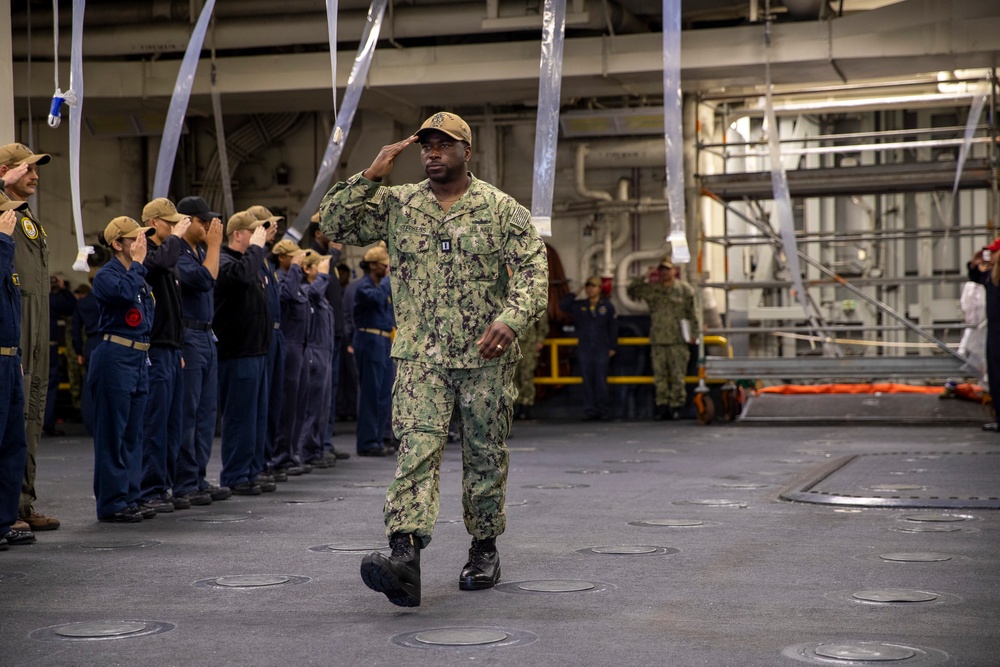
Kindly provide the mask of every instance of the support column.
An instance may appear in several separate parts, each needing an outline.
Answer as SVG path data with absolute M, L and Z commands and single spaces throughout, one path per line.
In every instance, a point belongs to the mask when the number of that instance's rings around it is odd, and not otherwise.
M 10 0 L 0 0 L 0 27 L 6 24 L 7 28 L 0 28 L 0 145 L 15 142 L 14 88 L 12 54 L 12 21 Z

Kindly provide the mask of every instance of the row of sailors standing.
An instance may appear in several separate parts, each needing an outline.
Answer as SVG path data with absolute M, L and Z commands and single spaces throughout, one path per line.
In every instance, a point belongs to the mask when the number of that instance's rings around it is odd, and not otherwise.
M 94 486 L 99 520 L 126 523 L 239 495 L 255 495 L 276 489 L 276 483 L 319 467 L 332 467 L 338 457 L 331 444 L 337 376 L 336 309 L 340 308 L 340 282 L 329 278 L 329 268 L 339 257 L 339 248 L 331 244 L 331 256 L 312 249 L 303 251 L 287 240 L 274 245 L 277 270 L 266 255 L 266 244 L 274 239 L 280 219 L 261 205 L 233 215 L 225 225 L 226 245 L 220 218 L 201 197 L 186 197 L 175 206 L 163 197 L 146 204 L 142 217 L 144 226 L 124 215 L 111 221 L 102 238 L 115 257 L 95 274 L 93 293 L 100 311 L 97 346 L 90 352 L 88 380 L 95 447 Z M 206 477 L 218 411 L 222 414 L 220 485 L 211 484 Z

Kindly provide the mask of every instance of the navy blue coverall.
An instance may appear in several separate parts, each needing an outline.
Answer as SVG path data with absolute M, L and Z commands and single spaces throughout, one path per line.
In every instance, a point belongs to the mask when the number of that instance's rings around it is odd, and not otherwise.
M 183 426 L 183 403 L 184 397 L 182 355 L 184 335 L 176 267 L 184 242 L 181 238 L 170 234 L 159 246 L 150 239 L 144 264 L 148 272 L 147 279 L 152 289 L 155 300 L 155 325 L 151 333 L 149 381 L 149 395 L 146 408 L 143 453 L 143 475 L 140 495 L 143 502 L 167 497 L 167 492 L 172 490 L 177 458 L 179 453 Z
M 24 388 L 21 370 L 20 347 L 22 309 L 20 288 L 15 281 L 14 260 L 15 240 L 7 234 L 0 234 L 0 277 L 2 284 L 0 291 L 0 537 L 5 536 L 18 518 L 18 510 L 22 480 L 24 476 L 27 453 L 24 412 Z
M 101 339 L 98 333 L 100 314 L 99 306 L 96 298 L 91 291 L 78 301 L 71 323 L 71 334 L 74 348 L 84 359 L 84 369 L 89 368 L 91 356 Z M 81 388 L 81 416 L 85 432 L 89 436 L 93 436 L 93 400 L 88 382 L 84 381 Z
M 330 261 L 330 272 L 326 292 L 327 300 L 332 310 L 333 318 L 333 344 L 332 348 L 330 381 L 331 387 L 329 395 L 330 401 L 330 407 L 327 424 L 324 430 L 323 447 L 323 453 L 334 452 L 333 440 L 337 410 L 337 397 L 340 379 L 339 371 L 342 340 L 344 334 L 343 291 L 335 268 L 341 256 L 341 251 L 331 245 L 329 249 Z
M 618 326 L 614 307 L 608 299 L 602 296 L 592 309 L 588 298 L 578 299 L 572 294 L 568 294 L 560 301 L 559 308 L 573 318 L 578 339 L 577 356 L 580 366 L 585 398 L 584 415 L 590 419 L 606 419 L 610 417 L 610 405 L 607 381 L 610 359 L 610 351 L 616 349 L 618 334 Z
M 221 411 L 221 445 L 222 467 L 219 484 L 232 488 L 242 484 L 254 483 L 262 470 L 256 465 L 263 460 L 267 429 L 267 410 L 268 390 L 266 372 L 267 354 L 273 329 L 264 288 L 260 275 L 264 259 L 264 248 L 252 245 L 243 254 L 226 246 L 222 248 L 216 289 L 213 327 L 218 337 L 219 373 L 219 404 Z
M 266 437 L 262 460 L 255 463 L 255 469 L 259 471 L 273 466 L 274 450 L 278 431 L 282 425 L 283 392 L 285 363 L 284 337 L 281 327 L 280 286 L 274 265 L 265 259 L 261 267 L 261 280 L 264 285 L 270 321 L 273 328 L 268 351 L 266 365 L 268 400 Z
M 101 340 L 92 355 L 87 379 L 94 401 L 94 446 L 95 450 L 94 491 L 97 502 L 97 515 L 100 520 L 138 504 L 142 469 L 143 420 L 148 393 L 148 343 L 154 315 L 154 302 L 145 279 L 147 272 L 142 264 L 133 261 L 127 269 L 118 259 L 112 259 L 98 271 L 94 278 L 93 291 L 100 307 L 99 333 Z M 145 349 L 136 349 L 136 343 Z
M 334 314 L 326 295 L 330 275 L 319 273 L 313 283 L 304 283 L 301 288 L 308 298 L 311 308 L 311 316 L 305 343 L 304 361 L 300 381 L 300 399 L 304 407 L 298 449 L 302 463 L 309 464 L 323 457 L 323 446 L 324 434 L 329 419 L 332 364 L 332 350 L 334 342 Z
M 73 315 L 77 301 L 70 290 L 65 287 L 49 293 L 49 329 L 49 354 L 50 360 L 46 404 L 43 421 L 43 428 L 45 432 L 52 433 L 56 430 L 56 407 L 59 385 L 65 366 L 60 369 L 59 358 L 59 345 L 65 343 L 65 326 L 59 322 L 64 322 Z
M 301 429 L 301 421 L 305 402 L 299 400 L 299 389 L 305 351 L 305 341 L 308 330 L 311 311 L 308 297 L 301 289 L 304 279 L 304 274 L 300 267 L 293 264 L 287 272 L 278 269 L 280 293 L 281 329 L 285 342 L 284 378 L 281 411 L 283 418 L 282 428 L 277 431 L 271 464 L 276 470 L 300 464 L 297 448 Z
M 393 317 L 390 280 L 384 277 L 377 285 L 369 274 L 359 280 L 354 296 L 353 317 L 355 326 L 354 349 L 359 378 L 359 403 L 356 442 L 358 454 L 381 449 L 387 421 L 391 406 L 391 396 L 393 371 L 390 356 Z
M 184 240 L 177 264 L 178 275 L 181 289 L 181 304 L 184 327 L 184 344 L 182 352 L 184 360 L 183 381 L 184 389 L 182 438 L 173 478 L 174 496 L 182 496 L 200 490 L 207 490 L 206 470 L 210 457 L 215 430 L 218 399 L 218 362 L 215 337 L 212 331 L 215 279 L 203 264 L 206 254 L 202 247 L 194 248 Z

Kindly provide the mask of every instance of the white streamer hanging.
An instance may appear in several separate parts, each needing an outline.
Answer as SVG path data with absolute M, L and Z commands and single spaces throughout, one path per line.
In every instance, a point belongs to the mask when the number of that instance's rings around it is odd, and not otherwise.
M 681 0 L 663 0 L 663 70 L 664 92 L 664 133 L 666 156 L 667 199 L 669 208 L 670 228 L 667 240 L 671 245 L 671 258 L 674 263 L 687 264 L 691 259 L 686 233 L 685 179 L 684 168 L 682 94 L 680 82 L 681 58 Z
M 953 185 L 951 206 L 945 229 L 946 239 L 951 230 L 957 205 L 957 193 L 962 173 L 977 126 L 987 100 L 987 94 L 985 90 L 979 92 L 973 99 L 965 127 L 964 138 L 959 151 L 956 168 L 956 172 Z
M 89 272 L 87 257 L 94 252 L 93 247 L 86 245 L 84 238 L 79 172 L 80 156 L 80 137 L 82 121 L 82 111 L 84 92 L 84 84 L 82 67 L 83 27 L 86 0 L 73 0 L 70 91 L 75 91 L 72 102 L 73 110 L 70 116 L 69 156 L 70 160 L 70 180 L 72 207 L 78 250 L 77 257 L 72 267 L 74 271 Z
M 346 139 L 349 134 L 374 53 L 388 0 L 373 0 L 368 12 L 365 26 L 345 92 L 340 111 L 337 115 L 337 122 L 331 134 L 312 190 L 299 213 L 294 223 L 286 232 L 285 237 L 299 242 L 307 228 L 311 218 L 318 208 L 329 187 L 330 181 L 338 165 Z M 331 49 L 336 50 L 336 35 L 331 37 Z M 334 96 L 336 91 L 334 71 Z
M 153 198 L 167 197 L 178 146 L 187 110 L 194 78 L 208 25 L 214 9 L 215 0 L 206 0 L 201 13 L 193 31 L 180 67 L 169 107 L 159 152 L 153 190 Z M 229 174 L 223 174 L 224 179 Z
M 332 92 L 334 117 L 337 117 L 337 88 L 336 84 L 337 70 L 337 38 L 338 24 L 337 20 L 338 6 L 338 0 L 326 0 L 328 31 L 328 36 L 330 47 L 331 73 L 332 81 L 331 94 Z
M 531 213 L 532 221 L 542 236 L 552 236 L 552 205 L 556 167 L 556 151 L 558 139 L 561 86 L 566 9 L 566 0 L 544 0 L 540 71 L 534 159 L 534 185 L 532 191 Z

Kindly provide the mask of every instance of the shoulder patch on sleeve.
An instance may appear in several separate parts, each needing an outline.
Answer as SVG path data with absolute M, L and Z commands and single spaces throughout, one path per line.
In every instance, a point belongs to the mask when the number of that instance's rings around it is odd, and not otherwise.
M 510 220 L 510 224 L 514 231 L 520 234 L 526 232 L 531 222 L 530 217 L 530 213 L 525 207 L 518 207 L 511 216 Z
M 388 190 L 386 186 L 379 186 L 376 191 L 369 200 L 372 204 L 376 205 L 380 205 L 388 194 Z

